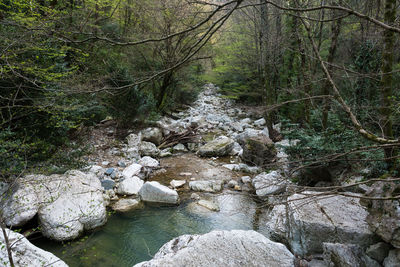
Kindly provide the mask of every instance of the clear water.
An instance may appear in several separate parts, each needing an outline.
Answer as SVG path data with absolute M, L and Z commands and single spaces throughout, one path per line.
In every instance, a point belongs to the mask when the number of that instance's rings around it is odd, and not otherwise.
M 163 244 L 180 235 L 187 234 L 203 234 L 215 230 L 226 230 L 241 229 L 246 230 L 255 228 L 256 205 L 250 197 L 240 194 L 221 194 L 214 199 L 220 204 L 220 212 L 211 212 L 191 202 L 187 202 L 177 207 L 155 207 L 147 206 L 143 209 L 125 213 L 111 215 L 106 225 L 102 228 L 84 237 L 80 240 L 62 244 L 42 238 L 31 242 L 42 248 L 53 253 L 72 267 L 101 266 L 107 266 L 130 267 L 139 262 L 151 259 Z

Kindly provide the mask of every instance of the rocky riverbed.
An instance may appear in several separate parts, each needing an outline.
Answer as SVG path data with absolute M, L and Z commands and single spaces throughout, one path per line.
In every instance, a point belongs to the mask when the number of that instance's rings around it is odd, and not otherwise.
M 157 217 L 157 206 L 169 212 L 184 210 L 185 217 L 174 217 L 182 230 L 169 235 L 167 240 L 174 239 L 162 246 L 157 243 L 152 249 L 162 248 L 154 255 L 154 259 L 140 263 L 136 266 L 356 266 L 400 266 L 400 226 L 397 202 L 393 204 L 370 201 L 369 206 L 383 206 L 391 215 L 371 215 L 367 209 L 360 191 L 374 197 L 384 186 L 360 184 L 357 191 L 352 187 L 334 194 L 325 188 L 309 188 L 305 191 L 294 183 L 289 175 L 290 165 L 283 148 L 296 143 L 288 140 L 272 141 L 264 118 L 252 116 L 237 107 L 233 103 L 218 96 L 216 87 L 209 83 L 191 107 L 162 118 L 150 127 L 129 134 L 123 144 L 111 145 L 101 153 L 95 153 L 88 158 L 89 166 L 82 170 L 73 170 L 61 175 L 31 175 L 20 178 L 15 184 L 2 186 L 2 219 L 8 227 L 13 229 L 37 223 L 43 236 L 56 242 L 72 240 L 101 227 L 97 232 L 107 231 L 107 219 L 113 221 L 106 212 L 113 210 L 119 214 L 111 216 L 126 216 L 134 221 L 135 214 L 145 214 L 153 218 L 162 222 L 156 225 L 161 227 L 164 214 Z M 67 265 L 49 253 L 35 247 L 22 237 L 22 245 L 16 244 L 11 249 L 20 266 L 26 266 L 26 258 L 32 257 L 46 264 L 61 266 Z M 187 228 L 183 222 L 189 223 L 191 219 L 204 223 L 201 218 L 212 226 Z M 8 262 L 6 250 L 2 247 L 0 253 L 1 260 L 6 266 Z M 131 264 L 148 259 L 147 255 L 118 265 Z M 191 134 L 192 138 L 180 138 L 167 142 L 171 136 L 185 136 Z M 274 125 L 274 132 L 279 134 L 280 126 Z M 103 260 L 104 266 L 113 266 L 111 262 Z M 37 243 L 43 247 L 48 248 L 43 240 Z M 148 213 L 145 207 L 151 207 L 152 212 Z M 111 126 L 107 131 L 111 133 L 115 131 Z M 147 247 L 145 239 L 141 248 Z M 136 237 L 128 237 L 126 243 Z M 396 190 L 397 185 L 393 184 L 392 190 Z M 74 266 L 81 265 L 74 260 Z M 226 223 L 230 219 L 238 221 Z M 174 228 L 170 223 L 168 229 Z M 20 252 L 23 246 L 25 253 Z

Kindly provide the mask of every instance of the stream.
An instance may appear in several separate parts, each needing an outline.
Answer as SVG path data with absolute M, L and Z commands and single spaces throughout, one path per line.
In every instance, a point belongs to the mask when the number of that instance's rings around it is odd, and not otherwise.
M 110 266 L 130 267 L 139 262 L 151 259 L 161 246 L 173 238 L 185 234 L 204 234 L 214 230 L 227 230 L 240 229 L 244 230 L 259 229 L 256 220 L 258 215 L 256 203 L 248 195 L 227 191 L 214 196 L 220 207 L 220 212 L 212 212 L 188 200 L 175 207 L 146 206 L 142 209 L 132 211 L 124 213 L 116 213 L 111 215 L 106 225 L 94 232 L 88 234 L 78 240 L 64 243 L 54 242 L 43 237 L 32 241 L 35 245 L 56 255 L 72 267 L 95 266 Z

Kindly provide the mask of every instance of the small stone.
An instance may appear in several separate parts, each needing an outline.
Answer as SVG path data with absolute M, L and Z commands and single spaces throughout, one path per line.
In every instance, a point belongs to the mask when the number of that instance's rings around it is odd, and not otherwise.
M 118 163 L 117 163 L 119 167 L 124 167 L 122 168 L 126 167 L 126 163 L 123 161 L 118 161 Z
M 141 203 L 136 199 L 121 199 L 112 205 L 112 209 L 119 212 L 126 212 L 134 209 L 139 208 Z
M 233 187 L 238 186 L 238 182 L 234 180 L 230 180 L 228 183 L 228 187 L 231 188 L 235 188 Z
M 170 184 L 173 188 L 177 188 L 181 187 L 186 184 L 186 181 L 184 180 L 172 180 L 170 183 Z
M 109 168 L 105 171 L 105 175 L 111 176 L 110 175 L 114 172 L 114 168 Z
M 170 148 L 166 148 L 166 149 L 161 150 L 159 155 L 161 158 L 166 157 L 172 156 L 172 154 L 170 150 L 171 150 Z
M 182 172 L 178 175 L 183 176 L 192 176 L 192 173 L 186 172 Z
M 212 211 L 218 211 L 220 210 L 219 205 L 212 201 L 203 200 L 199 200 L 198 203 L 199 205 L 204 207 Z
M 108 190 L 113 189 L 113 188 L 115 185 L 115 181 L 107 179 L 104 180 L 103 181 L 102 179 L 101 184 L 104 189 L 104 190 Z
M 174 146 L 173 149 L 174 152 L 185 152 L 187 151 L 186 147 L 182 144 L 178 144 Z
M 200 196 L 196 193 L 192 193 L 191 195 L 191 199 L 198 200 L 200 199 Z
M 108 161 L 104 161 L 101 163 L 102 164 L 100 165 L 107 166 L 111 163 Z
M 242 178 L 241 176 L 241 180 L 244 184 L 248 183 L 251 183 L 251 177 L 249 176 L 243 176 Z
M 235 185 L 233 189 L 237 191 L 242 191 L 241 187 L 239 185 Z
M 263 118 L 261 118 L 259 119 L 255 121 L 254 120 L 254 125 L 256 126 L 260 126 L 258 127 L 265 125 L 266 123 L 265 119 Z

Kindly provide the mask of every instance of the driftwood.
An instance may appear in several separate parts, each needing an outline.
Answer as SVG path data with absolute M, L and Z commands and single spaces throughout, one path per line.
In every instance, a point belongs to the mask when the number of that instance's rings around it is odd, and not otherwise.
M 180 143 L 185 144 L 199 142 L 195 139 L 198 137 L 197 133 L 197 128 L 193 128 L 189 127 L 186 131 L 181 133 L 175 132 L 173 131 L 162 140 L 162 143 L 157 148 L 162 149 L 173 146 Z

